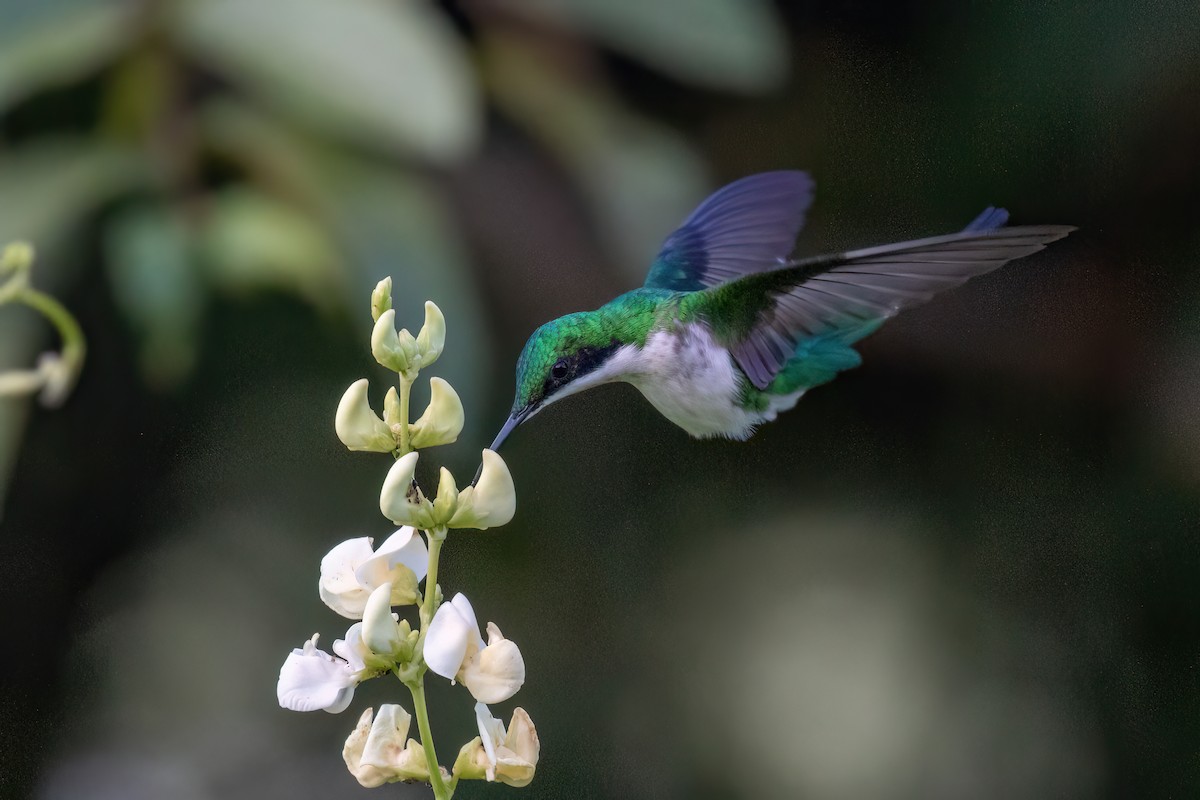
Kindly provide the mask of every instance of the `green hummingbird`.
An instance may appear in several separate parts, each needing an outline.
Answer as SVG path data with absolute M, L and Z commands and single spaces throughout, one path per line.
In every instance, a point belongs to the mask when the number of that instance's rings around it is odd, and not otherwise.
M 1064 225 L 1005 227 L 1007 211 L 989 207 L 961 232 L 799 260 L 789 258 L 813 197 L 814 183 L 805 171 L 776 171 L 744 177 L 709 196 L 664 242 L 642 287 L 621 295 L 596 310 L 568 314 L 539 327 L 527 341 L 516 365 L 516 391 L 511 413 L 490 447 L 495 451 L 515 428 L 554 402 L 595 386 L 622 380 L 635 386 L 663 415 L 695 437 L 748 438 L 760 424 L 793 407 L 805 392 L 862 363 L 854 345 L 899 311 L 924 302 L 941 291 L 1040 250 L 1075 229 Z

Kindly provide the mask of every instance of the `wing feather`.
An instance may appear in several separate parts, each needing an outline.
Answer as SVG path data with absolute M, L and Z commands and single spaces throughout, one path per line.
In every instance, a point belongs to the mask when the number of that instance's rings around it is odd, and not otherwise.
M 749 274 L 778 268 L 780 261 L 790 255 L 813 197 L 813 183 L 807 173 L 796 171 L 777 171 L 748 176 L 720 189 L 698 206 L 679 228 L 666 239 L 650 270 L 644 287 L 683 291 L 698 291 Z
M 963 232 L 793 262 L 781 269 L 747 275 L 689 297 L 686 303 L 712 321 L 725 321 L 716 327 L 755 387 L 766 388 L 793 354 L 800 339 L 876 320 L 887 319 L 905 308 L 925 302 L 935 294 L 1038 251 L 1074 231 L 1074 227 L 1051 225 L 990 229 L 985 226 L 1007 218 L 1002 210 L 988 209 Z

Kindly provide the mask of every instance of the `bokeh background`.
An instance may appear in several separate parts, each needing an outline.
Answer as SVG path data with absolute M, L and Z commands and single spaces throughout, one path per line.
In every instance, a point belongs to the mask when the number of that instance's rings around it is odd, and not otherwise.
M 462 439 L 423 458 L 466 477 L 508 410 L 516 353 L 537 324 L 637 286 L 661 240 L 711 188 L 757 170 L 809 168 L 820 188 L 799 252 L 807 254 L 958 230 L 988 203 L 1008 206 L 1016 223 L 1075 223 L 1071 239 L 905 314 L 863 345 L 865 365 L 812 394 L 748 443 L 690 440 L 627 387 L 608 387 L 564 402 L 519 431 L 505 448 L 521 500 L 511 526 L 451 539 L 441 580 L 522 645 L 530 679 L 515 701 L 532 713 L 544 746 L 536 780 L 527 790 L 464 784 L 461 798 L 957 798 L 1194 797 L 1200 789 L 1200 19 L 1194 0 L 1137 3 L 694 0 L 5 0 L 0 3 L 0 241 L 27 238 L 40 250 L 34 279 L 79 315 L 91 348 L 79 388 L 60 410 L 9 400 L 0 405 L 0 642 L 0 796 L 79 799 L 429 797 L 424 787 L 359 788 L 342 766 L 339 749 L 361 708 L 400 697 L 399 685 L 368 683 L 342 716 L 279 710 L 273 688 L 284 654 L 319 629 L 327 643 L 345 630 L 315 593 L 318 558 L 342 538 L 390 533 L 375 504 L 387 460 L 344 452 L 331 431 L 336 400 L 354 378 L 386 379 L 367 353 L 369 287 L 393 275 L 400 321 L 417 328 L 424 299 L 436 299 L 449 321 L 448 351 L 433 371 L 455 384 L 469 412 Z M 0 308 L 0 368 L 22 366 L 56 343 L 38 317 Z M 439 745 L 448 755 L 474 733 L 467 693 L 437 684 L 430 695 Z

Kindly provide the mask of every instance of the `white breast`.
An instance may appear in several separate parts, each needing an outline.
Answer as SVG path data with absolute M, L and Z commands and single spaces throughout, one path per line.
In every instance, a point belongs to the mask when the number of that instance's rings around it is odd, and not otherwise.
M 708 329 L 700 324 L 686 324 L 669 331 L 653 331 L 642 349 L 630 344 L 623 346 L 595 371 L 575 381 L 552 398 L 551 403 L 600 384 L 622 381 L 632 384 L 666 417 L 693 436 L 703 438 L 722 436 L 742 440 L 750 436 L 758 424 L 775 419 L 779 411 L 793 408 L 803 391 L 772 398 L 764 412 L 746 410 L 741 406 L 742 376 L 728 351 L 714 341 Z
M 666 417 L 695 437 L 724 436 L 737 439 L 749 438 L 758 423 L 774 419 L 778 411 L 794 405 L 801 393 L 775 399 L 765 413 L 749 411 L 741 407 L 742 377 L 727 350 L 716 343 L 705 325 L 691 324 L 672 330 L 651 333 L 644 348 L 623 348 L 612 360 L 623 359 L 614 368 L 623 373 L 618 379 L 632 383 Z

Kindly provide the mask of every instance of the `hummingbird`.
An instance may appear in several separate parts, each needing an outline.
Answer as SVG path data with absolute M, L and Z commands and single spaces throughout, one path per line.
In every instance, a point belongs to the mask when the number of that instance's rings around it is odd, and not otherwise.
M 761 425 L 794 406 L 805 392 L 862 363 L 854 346 L 903 309 L 923 303 L 937 293 L 1036 252 L 1074 230 L 1070 225 L 1006 226 L 1008 211 L 989 206 L 961 232 L 809 258 L 789 258 L 813 198 L 814 183 L 805 171 L 775 171 L 748 176 L 727 185 L 703 201 L 665 241 L 651 265 L 645 285 L 621 295 L 595 310 L 571 313 L 542 325 L 527 340 L 516 365 L 516 390 L 511 412 L 490 448 L 496 451 L 512 431 L 550 405 L 589 388 L 613 382 L 632 383 L 661 414 L 693 436 L 745 440 Z

